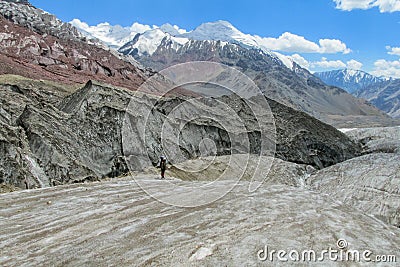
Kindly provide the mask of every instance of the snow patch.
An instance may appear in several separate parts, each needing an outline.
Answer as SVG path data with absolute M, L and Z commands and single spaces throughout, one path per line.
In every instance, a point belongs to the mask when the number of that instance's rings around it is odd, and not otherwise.
M 215 245 L 212 245 L 211 248 L 203 247 L 198 248 L 196 252 L 189 258 L 189 261 L 197 261 L 205 259 L 207 257 L 212 255 L 213 253 L 213 249 Z
M 48 178 L 41 167 L 37 164 L 36 160 L 35 160 L 27 155 L 25 157 L 26 159 L 30 164 L 29 168 L 34 177 L 36 181 L 40 186 L 41 188 L 48 187 L 49 187 L 49 182 Z
M 277 52 L 273 52 L 279 59 L 285 66 L 291 70 L 293 69 L 293 60 L 289 57 Z

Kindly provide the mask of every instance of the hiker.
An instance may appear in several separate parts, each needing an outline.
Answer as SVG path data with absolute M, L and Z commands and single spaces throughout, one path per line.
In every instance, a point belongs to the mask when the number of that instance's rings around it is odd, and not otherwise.
M 165 179 L 165 174 L 167 162 L 166 157 L 162 156 L 161 155 L 159 162 L 157 166 L 158 167 L 161 169 L 161 179 Z

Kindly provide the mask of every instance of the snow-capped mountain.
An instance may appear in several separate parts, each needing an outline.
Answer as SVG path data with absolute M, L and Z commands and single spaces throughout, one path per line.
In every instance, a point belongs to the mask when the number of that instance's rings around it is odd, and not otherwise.
M 106 22 L 105 23 L 101 23 L 95 26 L 90 26 L 86 23 L 81 21 L 78 19 L 74 19 L 69 23 L 74 26 L 84 35 L 89 38 L 94 38 L 98 39 L 110 47 L 117 49 L 133 39 L 138 33 L 143 33 L 149 30 L 151 30 L 151 26 L 143 25 L 138 23 L 134 23 L 129 27 L 123 27 L 119 25 L 113 26 Z
M 258 48 L 262 48 L 257 42 L 255 37 L 251 35 L 243 33 L 236 28 L 230 23 L 226 21 L 218 20 L 220 21 L 204 23 L 192 31 L 181 35 L 182 37 L 194 40 L 216 40 L 228 42 L 233 43 L 237 43 L 249 47 Z
M 327 84 L 343 88 L 358 98 L 362 98 L 367 100 L 376 107 L 384 111 L 391 116 L 396 118 L 400 118 L 400 80 L 391 78 L 381 77 L 377 77 L 362 71 L 346 69 L 342 70 L 338 70 L 325 72 L 315 73 L 314 74 Z
M 150 55 L 155 52 L 155 47 L 159 46 L 165 37 L 172 42 L 176 49 L 184 45 L 190 40 L 196 40 L 201 41 L 208 40 L 212 40 L 238 44 L 246 48 L 254 48 L 263 50 L 264 52 L 274 56 L 278 56 L 260 43 L 261 37 L 243 33 L 236 28 L 229 22 L 221 20 L 214 22 L 203 23 L 195 29 L 189 32 L 171 24 L 165 24 L 159 27 L 155 26 L 152 27 L 136 23 L 129 27 L 113 26 L 108 23 L 102 23 L 95 26 L 91 26 L 77 19 L 73 19 L 70 23 L 80 30 L 86 36 L 92 38 L 96 38 L 113 48 L 118 49 L 125 54 L 127 54 L 126 50 L 132 51 L 135 50 L 135 54 L 141 55 L 145 54 Z M 293 64 L 284 63 L 291 69 Z M 279 55 L 284 61 L 286 56 Z
M 346 69 L 341 70 L 336 70 L 324 72 L 317 72 L 313 74 L 329 85 L 336 86 L 346 90 L 350 93 L 353 93 L 365 87 L 388 80 L 388 78 L 382 77 L 377 77 L 362 71 L 358 70 Z
M 165 32 L 161 28 L 157 28 L 152 30 L 147 31 L 142 34 L 137 34 L 133 40 L 123 45 L 118 51 L 126 55 L 138 56 L 147 55 L 152 55 L 161 44 L 163 40 L 169 42 L 171 47 L 172 47 L 176 50 L 182 46 L 190 40 L 183 37 L 175 37 L 169 33 Z
M 291 60 L 292 67 L 288 68 L 278 57 L 259 49 L 250 49 L 242 44 L 216 40 L 194 40 L 190 39 L 185 43 L 178 44 L 174 39 L 178 37 L 167 34 L 162 40 L 160 44 L 155 50 L 151 49 L 148 53 L 139 53 L 140 45 L 145 44 L 148 31 L 142 35 L 138 35 L 129 45 L 122 47 L 120 51 L 132 56 L 144 66 L 156 70 L 161 70 L 174 64 L 196 61 L 210 61 L 220 63 L 237 68 L 253 80 L 264 94 L 270 98 L 286 105 L 303 111 L 331 124 L 331 115 L 347 120 L 347 115 L 356 116 L 362 115 L 371 118 L 377 116 L 381 120 L 385 120 L 385 116 L 371 105 L 352 96 L 343 90 L 326 85 L 319 79 Z M 209 89 L 201 87 L 194 90 L 198 93 Z M 230 77 L 219 77 L 224 80 Z M 162 39 L 160 35 L 157 40 Z M 233 83 L 237 81 L 229 80 Z M 163 32 L 159 29 L 158 33 Z
M 156 70 L 160 70 L 173 64 L 199 60 L 219 62 L 240 68 L 248 75 L 253 78 L 263 91 L 271 98 L 306 112 L 329 123 L 329 117 L 332 112 L 338 115 L 351 114 L 356 115 L 360 112 L 381 118 L 382 114 L 368 104 L 359 102 L 359 100 L 336 88 L 327 86 L 319 79 L 296 63 L 294 59 L 270 50 L 263 46 L 263 38 L 255 35 L 244 34 L 227 21 L 220 21 L 204 23 L 193 30 L 188 32 L 176 26 L 165 24 L 160 27 L 156 26 L 151 27 L 139 24 L 130 27 L 112 26 L 107 23 L 91 26 L 76 20 L 71 22 L 87 36 L 94 37 L 114 48 L 119 48 L 118 52 L 133 57 L 144 66 Z M 364 80 L 368 80 L 368 75 L 361 72 L 347 70 L 342 74 L 342 78 L 349 83 L 357 84 Z

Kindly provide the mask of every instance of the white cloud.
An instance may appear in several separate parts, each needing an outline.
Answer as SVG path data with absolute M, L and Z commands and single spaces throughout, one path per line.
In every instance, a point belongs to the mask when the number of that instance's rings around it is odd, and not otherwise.
M 357 61 L 353 59 L 352 59 L 348 61 L 347 62 L 347 67 L 348 69 L 359 70 L 361 69 L 363 65 L 362 63 Z
M 343 54 L 347 54 L 351 52 L 352 51 L 348 48 L 347 48 L 346 44 L 336 39 L 321 39 L 319 40 L 320 48 L 321 53 L 335 53 L 342 52 Z
M 182 34 L 187 33 L 187 30 L 179 28 L 180 27 L 176 25 L 172 26 L 180 33 L 178 34 Z
M 291 57 L 293 61 L 297 63 L 299 65 L 304 68 L 309 69 L 310 65 L 310 63 L 303 57 L 298 54 L 293 54 Z
M 254 36 L 258 44 L 267 49 L 277 51 L 291 52 L 302 53 L 342 53 L 346 54 L 352 51 L 341 41 L 336 39 L 320 39 L 318 44 L 306 39 L 305 37 L 294 34 L 286 32 L 277 38 L 269 37 L 264 38 L 257 36 Z
M 320 61 L 309 61 L 302 56 L 298 54 L 288 55 L 284 55 L 277 52 L 274 52 L 279 58 L 288 68 L 292 69 L 292 62 L 296 63 L 302 67 L 310 71 L 315 68 L 332 69 L 341 69 L 346 68 L 355 70 L 359 70 L 363 67 L 362 63 L 354 59 L 349 60 L 345 63 L 340 60 L 329 60 L 323 56 Z
M 334 68 L 336 69 L 345 68 L 347 67 L 345 63 L 343 61 L 339 60 L 334 60 L 328 61 L 327 58 L 324 57 L 320 60 L 322 61 L 313 62 L 309 65 L 313 68 L 319 67 L 320 68 L 330 69 Z
M 133 32 L 138 33 L 144 33 L 144 32 L 152 29 L 153 28 L 148 25 L 144 25 L 136 22 L 134 23 L 130 26 L 130 30 Z
M 400 60 L 393 61 L 389 61 L 382 59 L 380 59 L 374 62 L 374 69 L 375 70 L 370 73 L 376 76 L 382 76 L 389 77 L 400 78 Z
M 280 37 L 276 38 L 269 37 L 263 38 L 258 37 L 258 43 L 268 49 L 273 50 L 291 52 L 297 52 L 310 53 L 318 51 L 320 47 L 316 43 L 306 40 L 303 36 L 299 36 L 288 32 L 284 32 Z
M 392 55 L 396 55 L 400 56 L 400 47 L 394 47 L 386 46 L 386 49 L 389 50 L 388 54 Z
M 71 24 L 77 28 L 80 29 L 87 31 L 89 31 L 87 30 L 91 28 L 90 27 L 87 23 L 83 22 L 78 19 L 74 19 L 69 23 Z
M 400 0 L 333 0 L 336 4 L 336 8 L 341 10 L 350 11 L 354 9 L 365 9 L 363 10 L 369 9 L 374 7 L 378 7 L 381 13 L 388 12 L 393 12 L 400 11 Z

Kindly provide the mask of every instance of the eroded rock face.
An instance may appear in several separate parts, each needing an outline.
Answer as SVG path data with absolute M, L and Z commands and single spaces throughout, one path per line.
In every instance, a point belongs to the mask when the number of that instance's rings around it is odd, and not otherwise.
M 0 121 L 0 183 L 5 183 L 16 186 L 20 188 L 29 189 L 49 186 L 47 177 L 43 173 L 38 165 L 36 157 L 31 152 L 23 129 L 17 127 L 13 127 Z
M 52 15 L 44 11 L 31 6 L 27 0 L 11 0 L 7 1 L 0 1 L 0 15 L 11 21 L 16 24 L 23 26 L 36 32 L 40 34 L 47 34 L 64 39 L 79 40 L 84 40 L 83 35 L 75 28 L 71 25 L 63 22 Z
M 30 151 L 37 159 L 37 164 L 49 180 L 50 185 L 54 185 L 119 176 L 129 171 L 124 156 L 130 159 L 134 156 L 139 160 L 129 162 L 132 170 L 140 170 L 156 162 L 163 149 L 161 145 L 161 127 L 167 122 L 173 131 L 179 131 L 180 122 L 167 118 L 170 111 L 186 99 L 177 97 L 160 99 L 149 95 L 141 94 L 89 82 L 86 86 L 67 96 L 67 92 L 60 90 L 59 95 L 41 90 L 36 93 L 35 88 L 27 89 L 16 85 L 5 87 L 3 92 L 5 116 L 11 117 L 7 123 L 22 130 Z M 286 160 L 311 165 L 320 168 L 354 157 L 358 152 L 358 146 L 337 130 L 301 112 L 297 112 L 276 102 L 271 102 L 270 106 L 276 120 L 277 134 L 277 157 Z M 231 150 L 231 139 L 226 129 L 214 121 L 188 121 L 181 130 L 179 150 L 171 153 L 180 153 L 184 157 L 176 159 L 176 163 L 201 156 L 198 143 L 209 137 L 216 145 L 216 155 L 228 155 L 234 153 L 245 153 L 260 154 L 260 129 L 242 100 L 223 95 L 220 100 L 228 105 L 247 121 L 246 129 L 239 129 L 237 120 L 232 120 L 231 114 L 216 105 L 212 99 L 194 99 L 189 109 L 182 110 L 182 118 L 195 112 L 206 112 L 228 125 L 238 137 L 249 140 L 249 146 L 240 146 L 238 151 Z M 133 130 L 130 134 L 132 141 L 129 146 L 124 146 L 122 128 L 126 114 L 126 110 L 130 101 L 137 113 L 130 116 L 134 128 L 146 124 L 146 143 L 142 142 L 139 130 Z M 144 114 L 152 110 L 152 118 L 146 121 Z M 20 103 L 15 103 L 13 99 L 18 99 Z M 16 97 L 9 97 L 12 93 Z M 8 178 L 6 182 L 12 182 Z

